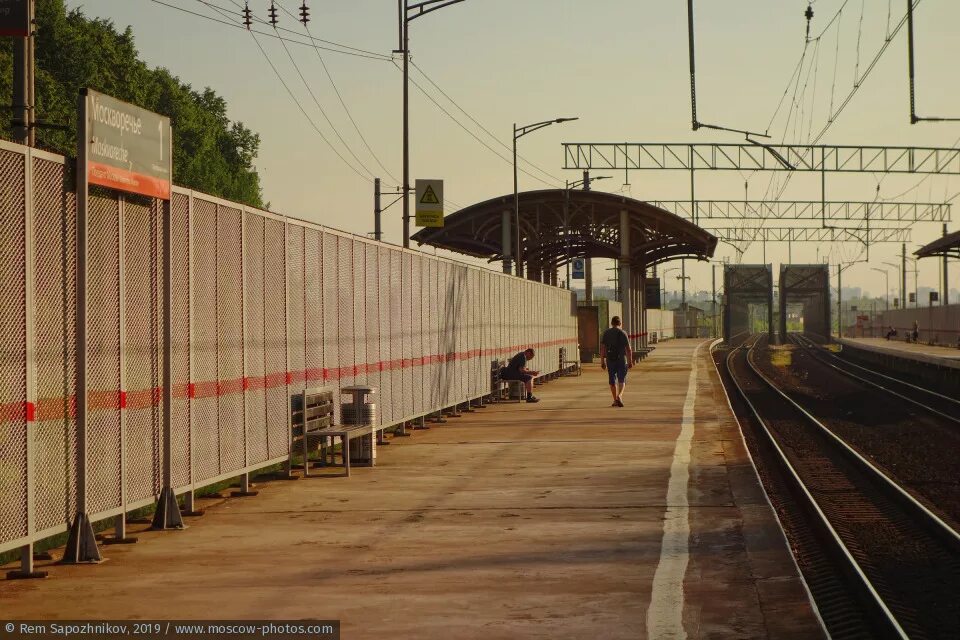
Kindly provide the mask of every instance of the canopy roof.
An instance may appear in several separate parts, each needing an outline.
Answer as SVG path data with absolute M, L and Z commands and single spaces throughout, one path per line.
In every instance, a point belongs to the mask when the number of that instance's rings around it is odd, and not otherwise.
M 595 191 L 555 189 L 523 192 L 519 194 L 521 256 L 524 263 L 537 265 L 544 269 L 562 266 L 574 258 L 620 258 L 620 212 L 626 210 L 629 220 L 631 266 L 651 266 L 676 258 L 706 259 L 713 256 L 717 243 L 717 238 L 688 221 L 660 208 L 622 195 Z M 446 217 L 443 228 L 426 228 L 411 236 L 416 242 L 494 261 L 503 259 L 501 226 L 504 211 L 513 211 L 514 195 L 507 194 L 462 209 Z M 511 239 L 514 232 L 511 214 Z
M 943 256 L 960 258 L 960 230 L 946 235 L 924 246 L 914 253 L 920 258 L 933 257 L 943 257 Z

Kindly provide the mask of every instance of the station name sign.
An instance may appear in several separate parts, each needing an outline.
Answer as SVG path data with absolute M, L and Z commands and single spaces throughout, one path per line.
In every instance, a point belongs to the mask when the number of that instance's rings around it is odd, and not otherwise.
M 28 0 L 0 0 L 0 36 L 19 37 L 28 37 L 31 33 Z
M 87 183 L 166 200 L 170 200 L 172 177 L 172 130 L 169 118 L 160 115 L 92 90 L 86 89 L 81 91 L 84 131 L 82 139 L 86 145 Z

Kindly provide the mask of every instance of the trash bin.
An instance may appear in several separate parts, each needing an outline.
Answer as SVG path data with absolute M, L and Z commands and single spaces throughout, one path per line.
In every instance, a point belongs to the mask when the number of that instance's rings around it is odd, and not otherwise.
M 370 433 L 354 439 L 351 443 L 350 456 L 351 464 L 374 466 L 376 458 L 376 440 L 374 436 L 375 428 L 378 422 L 377 404 L 367 398 L 377 393 L 376 387 L 362 385 L 355 385 L 342 388 L 340 393 L 351 395 L 351 401 L 341 403 L 341 418 L 344 425 L 371 425 Z

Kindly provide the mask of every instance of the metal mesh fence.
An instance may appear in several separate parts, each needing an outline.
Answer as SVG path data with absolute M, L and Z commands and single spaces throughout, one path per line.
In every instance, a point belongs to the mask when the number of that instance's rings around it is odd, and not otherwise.
M 121 506 L 121 414 L 120 353 L 121 347 L 120 316 L 120 233 L 118 200 L 91 189 L 88 220 L 88 232 L 87 383 L 88 410 L 87 431 L 87 485 L 89 510 L 95 513 Z
M 362 322 L 365 350 L 365 383 L 378 389 L 377 399 L 379 410 L 378 420 L 382 420 L 385 409 L 386 400 L 382 397 L 384 391 L 390 392 L 383 383 L 381 352 L 381 338 L 383 334 L 379 312 L 380 300 L 380 292 L 376 275 L 379 274 L 379 254 L 378 247 L 362 243 L 365 255 L 365 265 L 362 278 L 362 287 L 357 291 L 359 297 L 366 299 L 362 301 L 363 324 Z
M 308 387 L 323 385 L 324 353 L 322 294 L 322 233 L 314 229 L 306 229 L 304 233 L 304 289 L 303 289 L 305 329 L 305 379 Z
M 220 471 L 219 429 L 217 387 L 218 344 L 217 333 L 217 239 L 217 208 L 215 203 L 195 198 L 191 213 L 191 252 L 193 264 L 191 271 L 191 360 L 190 368 L 192 390 L 191 415 L 194 483 L 217 476 Z
M 124 419 L 124 498 L 128 501 L 138 501 L 156 494 L 159 490 L 160 455 L 162 363 L 161 359 L 162 343 L 160 320 L 159 278 L 162 270 L 156 215 L 149 202 L 129 197 L 124 203 L 123 219 L 124 255 L 124 331 L 123 335 L 124 377 L 121 406 L 125 406 Z
M 288 286 L 289 290 L 287 300 L 288 326 L 288 369 L 292 391 L 305 389 L 305 329 L 304 306 L 304 228 L 296 225 L 289 225 L 287 231 L 287 255 L 286 259 Z
M 404 306 L 402 317 L 404 321 L 402 332 L 404 359 L 411 365 L 404 369 L 404 381 L 409 381 L 410 405 L 406 414 L 413 416 L 424 412 L 423 383 L 425 369 L 422 358 L 428 354 L 423 345 L 422 314 L 421 300 L 423 299 L 423 277 L 422 258 L 405 253 L 403 257 L 404 265 L 403 277 L 405 283 L 402 302 Z
M 74 417 L 76 372 L 75 308 L 76 230 L 75 197 L 66 191 L 64 164 L 35 158 L 34 164 L 35 338 L 36 377 L 35 478 L 36 529 L 40 531 L 60 525 L 72 518 L 75 507 L 75 479 L 76 425 Z
M 488 393 L 490 359 L 507 356 L 519 344 L 576 344 L 569 293 L 341 234 L 177 189 L 172 198 L 171 424 L 173 486 L 182 491 L 289 455 L 289 394 L 306 386 L 366 384 L 378 387 L 381 420 L 384 427 Z M 23 543 L 29 536 L 63 529 L 76 505 L 76 198 L 66 187 L 64 163 L 39 151 L 33 156 L 5 142 L 0 147 L 0 212 L 7 223 L 1 231 L 7 251 L 0 261 L 0 346 L 5 352 L 0 367 L 0 551 Z M 88 510 L 94 521 L 156 496 L 162 484 L 163 256 L 161 203 L 92 189 L 88 217 L 88 389 L 87 446 Z M 31 522 L 27 502 L 27 471 L 32 468 L 35 502 Z
M 342 286 L 338 248 L 338 236 L 332 233 L 324 232 L 322 241 L 323 245 L 322 258 L 322 325 L 318 330 L 322 331 L 323 341 L 324 363 L 328 385 L 338 385 L 340 377 L 340 353 L 339 344 L 341 337 L 339 330 L 339 309 L 340 291 Z M 339 411 L 337 407 L 339 403 L 335 402 L 335 411 Z
M 243 364 L 244 350 L 243 331 L 242 250 L 241 211 L 220 205 L 218 209 L 217 222 L 217 386 L 220 442 L 221 474 L 245 467 L 246 449 L 244 429 L 244 377 Z
M 402 390 L 394 388 L 394 376 L 391 315 L 391 251 L 385 247 L 379 247 L 378 254 L 378 277 L 373 281 L 377 284 L 378 338 L 378 356 L 380 384 L 379 396 L 380 418 L 382 424 L 390 424 L 394 419 L 395 415 L 394 396 L 399 400 L 402 394 Z M 374 290 L 372 285 L 369 290 Z
M 244 219 L 244 334 L 245 374 L 247 382 L 245 397 L 245 412 L 248 458 L 251 465 L 268 459 L 265 362 L 264 269 L 264 218 L 247 212 Z
M 409 387 L 404 385 L 405 372 L 409 369 L 405 362 L 402 334 L 402 327 L 409 319 L 401 315 L 402 299 L 402 277 L 403 257 L 400 251 L 392 250 L 388 253 L 390 261 L 388 289 L 389 293 L 389 304 L 387 313 L 390 329 L 390 355 L 391 367 L 390 371 L 392 396 L 391 411 L 391 422 L 403 419 L 410 415 L 409 401 L 410 391 Z
M 10 177 L 0 180 L 0 213 L 4 222 L 0 232 L 4 247 L 10 247 L 0 258 L 0 292 L 3 302 L 0 306 L 0 348 L 5 356 L 0 359 L 0 470 L 0 541 L 16 539 L 27 535 L 27 389 L 26 266 L 27 236 L 26 232 L 25 177 L 26 169 L 24 156 L 0 150 L 0 174 Z
M 191 338 L 191 297 L 190 293 L 191 271 L 190 238 L 190 198 L 187 194 L 173 193 L 171 205 L 171 247 L 172 275 L 171 292 L 172 304 L 171 323 L 172 345 L 171 356 L 172 378 L 171 429 L 173 482 L 175 486 L 186 486 L 192 482 L 191 462 L 193 457 L 191 442 Z
M 287 359 L 286 276 L 284 267 L 285 245 L 285 226 L 283 222 L 268 218 L 264 222 L 264 309 L 265 375 L 268 448 L 270 460 L 285 455 L 288 451 L 289 430 L 288 421 Z

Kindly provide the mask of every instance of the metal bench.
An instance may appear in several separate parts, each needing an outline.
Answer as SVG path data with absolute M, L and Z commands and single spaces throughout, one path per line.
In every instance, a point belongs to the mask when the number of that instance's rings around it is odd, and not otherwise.
M 501 378 L 501 371 L 507 365 L 506 361 L 493 361 L 491 368 L 491 397 L 494 402 L 499 402 L 504 401 L 503 392 L 507 391 L 507 399 L 515 399 L 519 402 L 523 401 L 524 389 L 524 382 L 520 380 L 509 380 Z M 532 382 L 534 385 L 543 383 L 542 376 L 535 376 Z
M 568 360 L 565 346 L 559 349 L 559 365 L 558 374 L 564 376 L 580 376 L 582 372 L 581 364 L 579 360 Z M 579 344 L 577 350 L 579 354 Z
M 652 353 L 655 349 L 655 347 L 651 347 L 644 347 L 638 348 L 633 351 L 635 364 L 643 360 Z
M 327 388 L 306 389 L 302 394 L 295 396 L 292 415 L 293 437 L 294 442 L 300 445 L 303 456 L 304 477 L 311 477 L 310 470 L 311 463 L 310 454 L 319 451 L 320 457 L 316 464 L 321 467 L 330 466 L 342 466 L 345 478 L 350 476 L 352 458 L 351 441 L 366 438 L 364 449 L 370 448 L 369 461 L 362 464 L 371 466 L 374 462 L 374 454 L 372 448 L 376 446 L 374 440 L 376 427 L 373 420 L 360 424 L 350 424 L 334 425 L 333 389 Z M 338 438 L 340 442 L 340 465 L 336 464 L 337 451 L 335 446 Z M 370 388 L 363 387 L 363 393 L 371 393 Z M 345 388 L 344 392 L 354 393 L 353 388 Z

